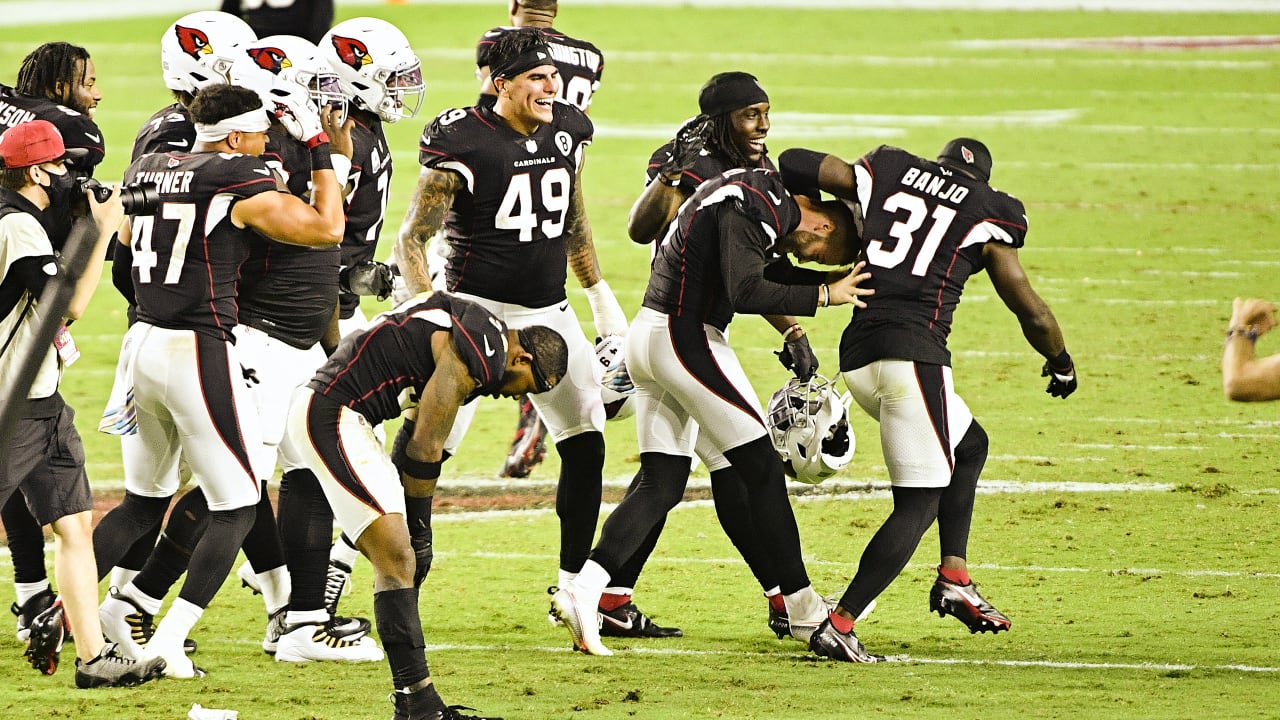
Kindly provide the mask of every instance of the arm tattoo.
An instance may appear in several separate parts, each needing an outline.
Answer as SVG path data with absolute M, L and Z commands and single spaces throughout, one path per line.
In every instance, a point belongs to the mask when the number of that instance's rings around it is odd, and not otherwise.
M 602 277 L 583 200 L 579 174 L 574 184 L 565 221 L 566 251 L 569 267 L 582 287 L 591 287 L 600 281 Z
M 420 175 L 414 196 L 402 225 L 394 248 L 393 255 L 409 290 L 416 293 L 430 289 L 430 280 L 427 267 L 426 248 L 429 242 L 444 225 L 446 215 L 452 204 L 456 192 L 463 188 L 463 179 L 456 172 L 424 169 Z

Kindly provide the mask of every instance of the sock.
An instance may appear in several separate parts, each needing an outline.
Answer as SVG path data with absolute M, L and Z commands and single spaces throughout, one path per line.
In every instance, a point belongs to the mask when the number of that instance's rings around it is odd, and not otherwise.
M 163 598 L 157 598 L 144 592 L 132 583 L 128 583 L 123 587 L 119 588 L 118 594 L 129 599 L 143 611 L 154 616 L 159 613 L 163 603 Z
M 110 576 L 109 586 L 119 588 L 123 587 L 131 582 L 137 575 L 139 570 L 120 566 L 116 566 L 111 569 Z
M 578 573 L 574 572 L 570 572 L 563 569 L 559 569 L 557 575 L 558 587 L 566 587 L 576 579 Z
M 843 634 L 847 634 L 851 632 L 855 625 L 854 621 L 843 617 L 835 613 L 829 613 L 829 619 L 833 628 Z
M 289 610 L 286 615 L 285 622 L 287 626 L 294 626 L 304 624 L 322 624 L 326 622 L 330 619 L 327 611 L 322 609 L 320 610 L 309 610 L 303 611 Z
M 26 604 L 30 599 L 43 592 L 50 589 L 49 583 L 47 579 L 36 582 L 26 583 L 14 583 L 17 603 L 20 607 Z
M 376 628 L 383 645 L 392 675 L 393 684 L 397 689 L 410 688 L 430 677 L 425 654 L 425 645 L 418 605 L 418 588 L 402 588 L 374 593 L 374 607 Z
M 202 615 L 204 610 L 200 607 L 178 597 L 173 603 L 169 610 L 156 628 L 155 634 L 149 644 L 158 647 L 182 647 L 183 643 L 189 635 L 191 630 Z
M 956 569 L 939 567 L 938 572 L 941 576 L 958 585 L 967 585 L 971 584 L 971 579 L 966 569 Z
M 628 588 L 626 593 L 617 592 L 618 588 L 607 588 L 602 595 L 598 605 L 599 609 L 607 611 L 611 611 L 616 609 L 631 602 L 632 597 Z
M 349 571 L 353 568 L 359 553 L 344 531 L 333 544 L 330 554 L 330 562 L 334 562 L 341 563 Z
M 766 597 L 769 604 L 770 608 L 776 612 L 785 613 L 786 611 L 785 601 L 779 589 L 775 587 L 774 589 L 766 593 Z
M 289 604 L 291 592 L 291 577 L 286 566 L 281 566 L 256 575 L 263 594 L 264 602 L 267 613 L 271 615 Z

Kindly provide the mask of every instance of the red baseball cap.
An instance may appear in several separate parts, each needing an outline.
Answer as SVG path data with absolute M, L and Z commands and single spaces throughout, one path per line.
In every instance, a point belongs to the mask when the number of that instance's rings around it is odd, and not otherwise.
M 56 127 L 46 120 L 37 119 L 17 125 L 0 135 L 0 164 L 8 168 L 24 168 L 56 161 L 65 157 L 66 151 L 62 137 Z

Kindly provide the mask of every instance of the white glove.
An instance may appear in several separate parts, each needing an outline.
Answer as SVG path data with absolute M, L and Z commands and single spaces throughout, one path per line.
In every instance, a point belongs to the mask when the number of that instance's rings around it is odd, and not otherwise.
M 591 308 L 598 337 L 606 338 L 612 335 L 625 336 L 628 330 L 628 321 L 619 304 L 606 281 L 602 279 L 597 283 L 585 289 L 589 304 Z

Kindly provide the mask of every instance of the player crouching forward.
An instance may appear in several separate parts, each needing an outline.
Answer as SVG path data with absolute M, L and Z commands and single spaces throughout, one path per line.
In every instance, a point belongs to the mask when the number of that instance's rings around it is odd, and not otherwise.
M 396 720 L 470 718 L 445 705 L 433 686 L 427 665 L 418 606 L 419 588 L 431 561 L 420 531 L 429 528 L 430 501 L 439 475 L 444 444 L 459 408 L 480 395 L 512 397 L 551 390 L 567 372 L 567 344 L 558 333 L 541 325 L 512 330 L 479 305 L 444 293 L 415 298 L 378 317 L 369 329 L 348 335 L 308 385 L 294 392 L 287 433 L 318 477 L 339 524 L 356 539 L 356 547 L 369 559 L 375 572 L 374 607 L 377 626 L 392 670 Z M 416 421 L 389 458 L 373 428 L 402 414 L 402 401 L 417 402 Z M 333 532 L 327 513 L 305 512 L 287 521 L 314 524 L 309 532 Z

